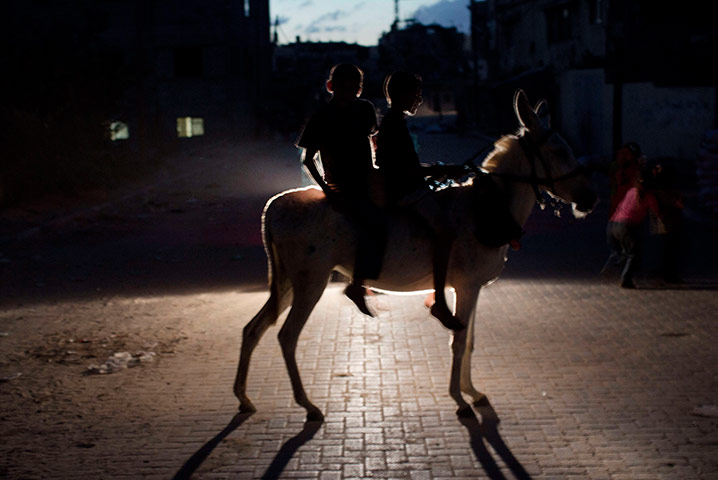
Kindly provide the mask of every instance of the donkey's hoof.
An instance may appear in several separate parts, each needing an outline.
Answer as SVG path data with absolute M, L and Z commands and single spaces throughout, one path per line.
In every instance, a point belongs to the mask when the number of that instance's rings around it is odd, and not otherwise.
M 324 420 L 324 416 L 322 412 L 318 409 L 313 409 L 308 411 L 307 416 L 307 421 L 312 422 L 320 422 Z
M 466 405 L 459 407 L 456 412 L 457 416 L 460 418 L 469 418 L 474 417 L 476 416 L 473 410 L 470 405 Z
M 240 403 L 239 410 L 240 413 L 253 413 L 257 411 L 256 407 L 251 403 L 251 402 L 248 401 Z

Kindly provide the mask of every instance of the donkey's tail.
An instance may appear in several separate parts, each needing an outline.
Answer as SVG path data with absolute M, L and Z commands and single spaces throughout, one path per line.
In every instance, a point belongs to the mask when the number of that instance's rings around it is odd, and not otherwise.
M 251 355 L 262 336 L 269 326 L 273 325 L 281 314 L 289 305 L 292 299 L 292 291 L 283 269 L 281 259 L 278 254 L 272 238 L 272 231 L 270 201 L 265 207 L 262 217 L 262 233 L 264 246 L 268 261 L 268 280 L 270 291 L 270 297 L 261 309 L 244 328 L 238 368 L 234 386 L 234 392 L 240 402 L 240 412 L 254 412 L 255 408 L 246 394 L 247 377 Z
M 270 298 L 265 306 L 275 310 L 272 323 L 274 323 L 279 315 L 291 304 L 292 298 L 292 291 L 291 284 L 287 276 L 272 236 L 271 207 L 272 201 L 270 200 L 265 206 L 263 211 L 261 224 L 263 244 L 267 258 L 268 268 L 268 285 L 270 292 Z

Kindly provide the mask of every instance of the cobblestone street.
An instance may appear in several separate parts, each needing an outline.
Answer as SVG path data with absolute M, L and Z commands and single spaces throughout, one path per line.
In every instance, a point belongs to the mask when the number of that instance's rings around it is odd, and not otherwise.
M 263 282 L 264 256 L 259 246 L 212 245 L 223 252 L 225 263 L 155 262 L 159 270 L 174 266 L 183 271 L 223 277 L 221 285 L 206 283 L 141 290 L 148 280 L 140 272 L 131 274 L 140 287 L 111 290 L 105 284 L 92 295 L 63 294 L 5 302 L 0 318 L 0 402 L 0 477 L 11 479 L 167 479 L 174 478 L 217 479 L 289 478 L 298 479 L 467 479 L 488 478 L 581 479 L 718 479 L 718 299 L 712 250 L 718 237 L 715 225 L 689 221 L 684 259 L 685 284 L 670 289 L 646 274 L 636 290 L 620 289 L 616 280 L 597 275 L 607 254 L 603 231 L 605 220 L 600 210 L 581 222 L 535 210 L 521 251 L 511 252 L 504 276 L 481 292 L 478 305 L 476 343 L 472 366 L 475 386 L 487 395 L 490 403 L 475 408 L 476 418 L 458 419 L 449 393 L 450 333 L 431 317 L 420 296 L 374 295 L 370 300 L 379 317 L 363 317 L 341 293 L 341 284 L 331 283 L 300 336 L 297 358 L 308 394 L 325 414 L 324 422 L 305 423 L 305 411 L 295 403 L 277 339 L 281 321 L 267 331 L 254 354 L 250 370 L 248 393 L 258 410 L 254 415 L 239 415 L 232 389 L 243 328 L 269 297 Z M 155 359 L 105 376 L 87 374 L 87 367 L 118 351 L 153 351 Z M 49 248 L 66 248 L 60 235 Z M 7 252 L 6 268 L 20 262 Z M 245 257 L 226 260 L 236 250 Z M 236 281 L 217 264 L 233 270 Z

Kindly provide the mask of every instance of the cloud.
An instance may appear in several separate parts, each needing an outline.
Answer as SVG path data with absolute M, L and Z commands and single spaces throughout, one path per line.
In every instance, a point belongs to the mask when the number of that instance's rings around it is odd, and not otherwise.
M 346 26 L 336 23 L 350 15 L 346 10 L 336 10 L 321 15 L 317 17 L 305 26 L 302 28 L 298 27 L 297 30 L 301 30 L 305 35 L 309 35 L 323 33 L 342 33 L 347 31 Z
M 343 33 L 347 31 L 346 27 L 342 25 L 332 26 L 324 26 L 312 25 L 303 30 L 306 34 L 329 33 Z
M 470 23 L 470 13 L 467 6 L 467 2 L 458 0 L 442 0 L 435 4 L 421 7 L 416 10 L 413 15 L 414 19 L 423 24 L 437 24 L 446 27 L 455 27 L 460 31 L 465 33 L 469 31 Z
M 308 0 L 304 2 L 298 7 L 301 8 L 310 7 L 314 5 L 314 3 L 312 0 Z
M 335 11 L 324 14 L 316 18 L 312 23 L 315 24 L 320 24 L 326 22 L 335 22 L 349 15 L 346 11 L 342 10 L 335 10 Z

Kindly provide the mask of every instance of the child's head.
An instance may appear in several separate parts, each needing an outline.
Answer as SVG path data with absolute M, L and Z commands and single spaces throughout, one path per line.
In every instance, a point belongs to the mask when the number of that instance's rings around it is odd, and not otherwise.
M 619 164 L 625 165 L 634 164 L 638 163 L 641 157 L 642 153 L 640 147 L 637 143 L 633 142 L 628 142 L 619 149 L 616 154 L 616 158 Z
M 391 108 L 399 109 L 404 112 L 410 115 L 414 115 L 423 101 L 421 96 L 422 88 L 422 80 L 419 75 L 403 71 L 398 71 L 388 75 L 385 80 L 384 85 L 384 94 Z
M 350 64 L 340 64 L 333 66 L 326 82 L 327 91 L 333 94 L 333 97 L 340 100 L 350 100 L 357 97 L 361 94 L 363 85 L 363 71 L 357 66 Z

